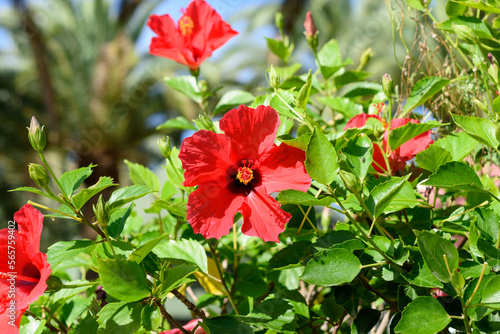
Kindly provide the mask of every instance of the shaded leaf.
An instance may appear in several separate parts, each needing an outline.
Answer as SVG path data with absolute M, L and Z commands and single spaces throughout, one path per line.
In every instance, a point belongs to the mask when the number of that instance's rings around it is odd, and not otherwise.
M 436 278 L 445 283 L 450 282 L 450 272 L 452 273 L 457 270 L 459 261 L 459 255 L 457 250 L 451 242 L 433 233 L 425 231 L 420 232 L 414 231 L 417 236 L 417 241 L 420 252 L 426 264 Z M 444 257 L 445 254 L 449 268 L 448 269 Z

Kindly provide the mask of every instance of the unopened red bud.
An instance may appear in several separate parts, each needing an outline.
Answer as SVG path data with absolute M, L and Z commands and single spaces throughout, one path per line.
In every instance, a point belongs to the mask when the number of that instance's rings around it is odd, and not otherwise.
M 314 36 L 317 32 L 317 30 L 311 11 L 307 12 L 304 24 L 305 31 L 306 37 Z

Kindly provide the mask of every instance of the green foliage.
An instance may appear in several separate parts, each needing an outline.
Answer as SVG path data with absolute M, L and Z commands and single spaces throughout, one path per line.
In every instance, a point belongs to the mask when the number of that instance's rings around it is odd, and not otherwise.
M 97 237 L 53 243 L 46 251 L 52 272 L 47 292 L 31 305 L 21 321 L 22 332 L 115 333 L 158 333 L 177 326 L 178 319 L 169 303 L 172 297 L 187 307 L 205 333 L 431 333 L 446 332 L 485 333 L 498 331 L 500 300 L 500 192 L 498 188 L 500 157 L 497 65 L 500 54 L 498 1 L 452 0 L 429 8 L 429 1 L 406 0 L 398 12 L 389 7 L 395 35 L 394 55 L 376 63 L 389 73 L 382 80 L 370 61 L 373 51 L 366 50 L 359 61 L 342 58 L 341 50 L 355 59 L 351 48 L 329 34 L 324 18 L 339 2 L 316 1 L 309 3 L 320 23 L 319 46 L 306 51 L 297 34 L 287 34 L 283 16 L 278 15 L 279 39 L 265 39 L 279 66 L 265 64 L 254 73 L 257 81 L 270 84 L 255 90 L 254 82 L 240 84 L 234 75 L 226 88 L 216 80 L 232 70 L 231 61 L 223 57 L 223 72 L 213 64 L 177 77 L 172 70 L 164 81 L 169 90 L 165 101 L 180 99 L 181 116 L 169 118 L 155 130 L 170 131 L 168 140 L 161 141 L 164 167 L 160 172 L 130 161 L 142 161 L 135 154 L 115 156 L 114 165 L 125 161 L 129 174 L 105 176 L 90 160 L 70 171 L 54 172 L 40 147 L 38 166 L 48 172 L 32 186 L 13 189 L 44 197 L 40 205 L 33 196 L 32 205 L 50 213 L 56 224 L 66 224 L 69 219 L 90 229 Z M 271 196 L 275 201 L 270 214 L 253 211 L 263 229 L 284 221 L 278 242 L 266 242 L 249 234 L 249 202 L 260 200 L 252 188 L 248 194 L 225 184 L 234 181 L 234 161 L 224 161 L 221 175 L 218 162 L 200 160 L 200 168 L 215 171 L 206 188 L 186 187 L 179 146 L 179 132 L 205 130 L 220 134 L 219 116 L 243 104 L 272 106 L 281 119 L 272 151 L 291 146 L 302 161 L 273 161 L 275 171 L 286 185 Z M 112 139 L 107 132 L 101 148 L 134 147 L 122 136 L 133 137 L 140 118 L 121 120 L 106 111 L 112 101 L 121 101 L 122 93 L 134 85 L 133 79 L 101 81 L 114 75 L 104 60 L 117 67 L 128 42 L 105 36 L 108 30 L 89 26 L 100 42 L 80 53 L 92 54 L 85 66 L 98 73 L 76 80 L 83 96 L 67 95 L 79 99 L 74 104 L 101 121 L 89 122 L 96 130 L 106 118 L 123 126 Z M 293 167 L 304 168 L 313 181 L 308 190 L 294 187 Z M 192 225 L 195 221 L 208 230 L 231 231 L 217 240 L 195 235 Z M 140 11 L 121 31 L 135 37 L 148 13 Z M 264 186 L 266 155 L 252 166 L 257 188 Z M 103 18 L 108 5 L 92 1 L 81 12 Z M 403 118 L 421 120 L 391 130 L 388 121 Z M 375 115 L 349 129 L 344 129 L 348 121 L 364 119 L 362 114 Z M 212 186 L 227 194 L 210 203 Z M 407 34 L 408 16 L 419 33 Z M 208 221 L 197 221 L 201 209 L 210 213 Z M 311 70 L 297 60 L 309 55 Z M 391 166 L 391 171 L 378 172 L 383 161 Z M 63 51 L 53 59 L 71 61 Z M 135 101 L 131 114 L 147 102 Z M 391 58 L 395 66 L 403 72 L 392 73 Z M 155 112 L 166 109 L 161 103 L 154 107 Z M 207 197 L 200 199 L 198 190 L 205 190 Z M 134 67 L 124 63 L 124 74 Z M 446 15 L 440 22 L 433 16 Z M 223 217 L 225 226 L 216 225 Z M 98 50 L 108 57 L 97 57 Z

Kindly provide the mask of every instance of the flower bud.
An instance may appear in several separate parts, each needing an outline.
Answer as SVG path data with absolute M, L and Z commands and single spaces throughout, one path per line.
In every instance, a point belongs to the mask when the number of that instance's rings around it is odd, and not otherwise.
M 46 292 L 57 292 L 63 288 L 64 286 L 63 282 L 62 281 L 59 277 L 50 275 L 46 282 L 47 286 Z
M 386 73 L 385 75 L 384 73 L 382 80 L 382 84 L 383 90 L 385 95 L 389 98 L 393 95 L 394 87 L 393 81 L 390 75 Z
M 318 36 L 319 32 L 318 32 L 312 15 L 310 11 L 308 12 L 307 12 L 304 24 L 305 31 L 304 33 L 306 37 L 306 39 L 311 48 L 315 51 L 316 51 L 318 44 Z
M 167 135 L 166 137 L 162 138 L 157 141 L 157 143 L 160 149 L 161 154 L 166 158 L 168 159 L 169 158 L 171 154 L 171 150 L 170 139 Z
M 491 65 L 495 65 L 495 60 L 494 56 L 490 53 L 488 53 L 487 58 L 488 56 L 488 60 L 489 60 Z
M 301 89 L 300 90 L 297 96 L 297 105 L 303 109 L 304 110 L 306 110 L 306 108 L 309 98 L 311 92 L 312 84 L 312 77 L 311 70 L 309 70 L 308 76 L 305 83 Z
M 277 12 L 275 15 L 275 23 L 276 27 L 280 30 L 281 33 L 283 31 L 284 23 L 284 17 L 282 13 L 281 12 Z
M 29 172 L 30 178 L 34 181 L 36 185 L 42 188 L 45 188 L 49 183 L 49 178 L 48 174 L 43 166 L 40 165 L 35 163 L 30 163 L 29 166 Z
M 96 205 L 94 207 L 93 205 L 93 210 L 98 223 L 103 227 L 106 228 L 108 224 L 109 220 L 109 212 L 108 214 L 107 206 L 102 196 L 103 195 L 100 195 Z
M 199 129 L 202 129 L 214 132 L 216 132 L 216 129 L 214 124 L 210 118 L 205 115 L 199 115 L 198 119 L 197 119 L 194 121 L 196 125 Z
M 37 152 L 41 152 L 44 148 L 46 144 L 46 138 L 45 134 L 43 130 L 43 126 L 40 127 L 40 125 L 34 116 L 33 116 L 30 123 L 30 127 L 28 128 L 29 132 L 28 134 L 28 138 L 32 146 Z
M 370 48 L 368 48 L 368 49 L 364 51 L 360 58 L 360 64 L 359 68 L 361 68 L 363 67 L 370 61 L 373 54 L 373 50 Z
M 280 78 L 278 73 L 277 73 L 275 69 L 271 64 L 271 67 L 269 71 L 269 83 L 272 88 L 278 88 L 280 84 Z

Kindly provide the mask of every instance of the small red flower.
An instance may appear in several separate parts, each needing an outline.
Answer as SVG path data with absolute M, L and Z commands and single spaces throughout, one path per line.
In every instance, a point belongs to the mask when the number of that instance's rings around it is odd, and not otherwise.
M 373 157 L 374 162 L 372 164 L 376 171 L 382 173 L 387 173 L 388 169 L 384 155 L 385 151 L 392 174 L 394 174 L 398 171 L 404 169 L 407 161 L 413 159 L 419 152 L 424 150 L 433 142 L 431 138 L 431 130 L 429 130 L 408 141 L 392 152 L 388 143 L 388 137 L 391 130 L 405 125 L 410 122 L 415 123 L 419 123 L 418 120 L 407 118 L 393 119 L 390 124 L 390 128 L 388 128 L 387 123 L 377 115 L 368 115 L 363 113 L 352 118 L 346 125 L 344 129 L 355 128 L 359 128 L 364 126 L 369 118 L 374 118 L 382 122 L 386 128 L 382 143 L 384 153 L 378 144 L 373 143 L 374 152 Z
M 22 316 L 31 303 L 37 300 L 47 288 L 46 282 L 51 272 L 50 266 L 47 262 L 45 254 L 40 252 L 40 238 L 43 225 L 43 214 L 27 203 L 14 215 L 14 219 L 18 226 L 18 231 L 7 228 L 0 230 L 0 332 L 7 334 L 19 333 L 19 324 Z M 12 293 L 13 283 L 15 284 L 15 294 Z
M 189 323 L 182 327 L 186 330 L 190 332 L 191 332 L 193 328 L 197 325 L 200 320 L 201 319 L 194 319 L 189 322 Z M 176 328 L 170 330 L 159 333 L 160 334 L 181 334 L 183 333 L 180 329 Z M 200 325 L 193 334 L 206 334 L 206 333 Z
M 196 233 L 200 233 L 207 238 L 218 238 L 229 233 L 232 226 L 235 213 L 240 212 L 244 218 L 241 232 L 247 235 L 259 237 L 265 241 L 274 241 L 279 242 L 278 237 L 291 217 L 269 194 L 287 189 L 307 190 L 311 183 L 311 179 L 304 169 L 305 151 L 283 144 L 277 146 L 274 142 L 280 122 L 279 114 L 270 106 L 260 106 L 255 109 L 243 106 L 230 111 L 219 121 L 220 129 L 226 134 L 218 134 L 205 130 L 198 131 L 191 137 L 184 140 L 179 154 L 185 173 L 185 186 L 199 186 L 189 197 L 187 207 L 187 218 Z
M 216 11 L 203 0 L 194 0 L 188 6 L 179 20 L 177 27 L 170 15 L 151 15 L 147 24 L 159 37 L 153 37 L 150 46 L 150 53 L 154 55 L 169 58 L 189 67 L 192 71 L 198 69 L 203 61 L 211 55 L 213 51 L 224 45 L 227 41 L 238 33 L 232 29 L 230 25 L 224 21 Z

